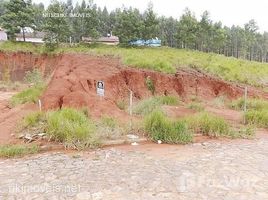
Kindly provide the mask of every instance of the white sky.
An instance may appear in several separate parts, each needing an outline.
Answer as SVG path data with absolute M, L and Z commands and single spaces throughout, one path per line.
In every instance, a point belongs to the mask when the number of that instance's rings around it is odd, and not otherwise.
M 176 18 L 180 17 L 186 7 L 187 7 L 196 14 L 197 17 L 199 18 L 203 11 L 208 10 L 210 13 L 212 21 L 222 21 L 224 25 L 230 26 L 234 25 L 238 25 L 242 26 L 251 19 L 255 19 L 261 31 L 268 31 L 268 0 L 204 0 L 151 0 L 154 5 L 154 9 L 159 15 L 172 16 Z M 112 10 L 118 7 L 122 7 L 122 5 L 135 7 L 141 10 L 145 10 L 150 0 L 93 0 L 97 5 L 102 7 L 106 6 L 108 10 Z M 51 0 L 32 0 L 36 3 L 43 2 L 47 6 Z M 73 5 L 78 1 L 82 1 L 80 0 L 73 0 Z

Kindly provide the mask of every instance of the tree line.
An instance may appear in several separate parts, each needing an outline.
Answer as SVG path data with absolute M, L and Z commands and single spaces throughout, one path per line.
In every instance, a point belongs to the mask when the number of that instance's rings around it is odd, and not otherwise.
M 238 26 L 226 27 L 220 22 L 213 22 L 208 11 L 204 11 L 199 20 L 192 11 L 187 8 L 179 19 L 171 17 L 159 16 L 154 12 L 152 2 L 148 5 L 147 9 L 143 12 L 135 8 L 127 7 L 118 8 L 109 12 L 106 7 L 102 8 L 98 7 L 92 0 L 86 1 L 84 0 L 80 3 L 73 4 L 72 0 L 67 0 L 67 2 L 61 2 L 54 0 L 50 4 L 46 9 L 42 3 L 38 4 L 32 3 L 31 0 L 0 0 L 0 26 L 6 29 L 10 39 L 14 39 L 15 35 L 26 27 L 30 27 L 38 31 L 42 31 L 46 32 L 45 41 L 51 43 L 69 42 L 70 38 L 77 43 L 81 42 L 83 36 L 95 39 L 101 36 L 105 36 L 109 33 L 119 37 L 121 43 L 126 43 L 130 40 L 142 38 L 149 39 L 157 37 L 162 40 L 162 45 L 182 49 L 192 49 L 207 52 L 212 52 L 229 56 L 262 62 L 268 62 L 268 32 L 260 33 L 256 22 L 252 19 L 242 27 Z

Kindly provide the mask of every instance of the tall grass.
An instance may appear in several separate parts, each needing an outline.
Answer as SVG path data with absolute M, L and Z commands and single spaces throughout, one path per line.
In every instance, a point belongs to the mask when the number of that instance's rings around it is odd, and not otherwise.
M 94 147 L 100 144 L 95 135 L 96 127 L 94 123 L 89 119 L 87 113 L 82 110 L 78 110 L 71 108 L 64 108 L 58 111 L 38 112 L 32 113 L 25 117 L 20 125 L 21 131 L 27 131 L 27 133 L 31 133 L 35 132 L 42 133 L 47 133 L 48 137 L 56 141 L 61 142 L 67 147 L 75 148 L 77 149 L 81 149 L 89 147 Z
M 16 157 L 20 157 L 25 155 L 38 153 L 40 150 L 38 146 L 36 145 L 27 146 L 25 145 L 3 145 L 1 146 L 0 147 L 0 157 L 9 158 Z
M 157 110 L 156 110 L 152 112 L 152 113 L 145 117 L 144 123 L 145 125 L 145 130 L 149 135 L 150 138 L 154 141 L 156 141 L 161 140 L 162 142 L 176 144 L 186 144 L 192 142 L 193 138 L 192 134 L 189 130 L 186 123 L 182 121 L 174 122 L 170 121 L 161 111 Z
M 252 98 L 248 98 L 246 102 L 248 111 L 249 110 L 259 110 L 268 109 L 268 101 L 263 99 Z M 229 106 L 230 107 L 237 110 L 243 110 L 244 108 L 244 102 L 245 104 L 244 98 L 239 98 L 239 99 L 232 101 Z
M 79 148 L 89 147 L 92 143 L 95 129 L 95 125 L 91 122 L 83 112 L 73 109 L 69 108 L 65 108 L 59 111 L 52 111 L 47 114 L 47 121 L 46 132 L 54 139 L 61 142 L 64 142 L 66 146 L 74 147 Z
M 133 111 L 134 114 L 143 115 L 145 115 L 151 113 L 153 110 L 158 109 L 159 109 L 161 105 L 177 105 L 179 102 L 179 98 L 174 96 L 153 96 L 153 97 L 146 99 L 143 100 L 137 103 L 138 104 L 134 106 Z
M 190 128 L 196 133 L 201 133 L 201 134 L 213 137 L 227 136 L 231 134 L 231 131 L 230 126 L 224 119 L 205 112 L 203 112 L 186 118 L 186 121 Z
M 250 124 L 256 125 L 260 127 L 267 128 L 268 128 L 268 109 L 266 110 L 251 110 L 245 113 L 245 118 L 247 123 Z
M 34 85 L 34 86 L 24 90 L 13 96 L 12 97 L 10 101 L 11 106 L 15 106 L 21 104 L 29 103 L 33 103 L 37 102 L 37 101 L 45 89 L 47 87 L 43 84 L 37 84 L 39 85 Z

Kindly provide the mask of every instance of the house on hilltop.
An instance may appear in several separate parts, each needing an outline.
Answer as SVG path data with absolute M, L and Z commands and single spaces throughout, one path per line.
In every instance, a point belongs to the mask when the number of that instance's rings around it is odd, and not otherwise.
M 0 26 L 0 41 L 7 41 L 8 37 L 7 39 L 7 34 L 4 29 L 3 30 Z
M 44 43 L 43 39 L 45 35 L 45 33 L 43 32 L 36 31 L 34 32 L 28 32 L 24 33 L 25 35 L 25 42 L 38 43 Z M 16 41 L 24 41 L 23 37 L 23 33 L 18 33 L 20 34 L 16 34 Z
M 119 38 L 116 36 L 111 36 L 113 35 L 109 36 L 109 35 L 106 37 L 101 37 L 97 39 L 94 40 L 93 38 L 89 37 L 82 37 L 82 41 L 86 43 L 94 43 L 92 42 L 100 43 L 108 45 L 118 45 L 119 43 Z

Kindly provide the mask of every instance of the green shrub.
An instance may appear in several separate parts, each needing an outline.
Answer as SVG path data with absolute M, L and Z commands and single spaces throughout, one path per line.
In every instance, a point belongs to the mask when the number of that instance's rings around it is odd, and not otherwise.
M 22 145 L 2 145 L 4 146 L 0 146 L 0 157 L 10 158 L 13 157 L 18 157 L 30 154 L 34 154 L 39 152 L 40 151 L 39 146 L 35 145 L 28 146 Z
M 225 105 L 227 98 L 224 96 L 220 96 L 216 97 L 213 101 L 213 105 L 217 107 L 218 108 L 224 108 L 225 106 Z
M 153 80 L 148 76 L 145 81 L 146 85 L 149 91 L 150 90 L 152 93 L 153 95 L 155 92 L 155 88 Z
M 27 71 L 25 75 L 24 80 L 26 83 L 33 84 L 40 84 L 44 81 L 43 78 L 41 71 L 38 69 L 36 68 L 31 71 Z
M 120 138 L 123 135 L 127 133 L 126 127 L 119 123 L 118 122 L 115 118 L 107 116 L 102 116 L 100 120 L 98 121 L 97 122 L 96 126 L 97 126 L 96 130 L 97 134 L 96 134 L 98 138 L 105 140 L 109 139 L 111 140 Z
M 78 149 L 82 148 L 89 147 L 94 143 L 94 137 L 95 125 L 91 122 L 89 120 L 86 115 L 82 112 L 71 108 L 65 108 L 58 111 L 52 111 L 47 114 L 47 123 L 46 132 L 54 139 L 58 141 L 62 142 L 68 146 L 78 148 Z
M 223 136 L 227 136 L 230 135 L 231 131 L 229 124 L 222 118 L 212 115 L 208 113 L 204 112 L 205 113 L 200 113 L 190 117 L 186 118 L 186 121 L 191 129 L 195 132 L 197 133 L 201 133 L 204 135 L 215 137 Z
M 150 113 L 154 110 L 156 109 L 160 109 L 160 106 L 163 105 L 177 105 L 179 101 L 178 98 L 179 97 L 169 96 L 155 96 L 141 101 L 136 105 L 134 106 L 133 111 L 134 114 L 143 115 L 149 114 Z
M 250 110 L 245 113 L 245 118 L 247 123 L 250 124 L 256 125 L 260 127 L 268 128 L 268 110 Z
M 25 90 L 13 96 L 10 101 L 11 106 L 15 106 L 20 104 L 29 103 L 36 103 L 41 95 L 45 89 L 45 85 L 43 85 L 39 84 Z
M 45 116 L 43 112 L 35 112 L 31 113 L 25 117 L 24 116 L 23 123 L 23 128 L 29 128 L 38 126 L 39 124 L 40 123 L 44 121 L 45 121 Z
M 250 139 L 254 138 L 255 134 L 255 127 L 251 125 L 246 125 L 248 126 L 245 126 L 241 128 L 237 131 L 236 130 L 232 136 L 234 138 L 239 138 Z
M 268 101 L 263 99 L 249 98 L 246 103 L 247 103 L 247 110 L 259 110 L 268 109 Z M 229 106 L 230 108 L 238 110 L 243 110 L 244 108 L 244 102 L 245 104 L 244 98 L 239 98 L 239 99 L 232 101 Z
M 116 101 L 116 103 L 117 107 L 121 110 L 126 110 L 127 106 L 126 102 L 122 100 L 118 100 L 120 101 Z
M 145 130 L 149 135 L 149 136 L 153 141 L 157 141 L 160 140 L 163 142 L 168 143 L 179 144 L 184 144 L 192 142 L 193 137 L 187 126 L 185 122 L 181 121 L 177 122 L 173 122 L 166 118 L 164 114 L 160 111 L 156 110 L 152 112 L 152 113 L 145 117 L 144 124 L 145 122 Z
M 204 107 L 201 103 L 195 102 L 191 102 L 188 106 L 188 108 L 199 112 L 202 111 L 206 110 L 205 109 Z

